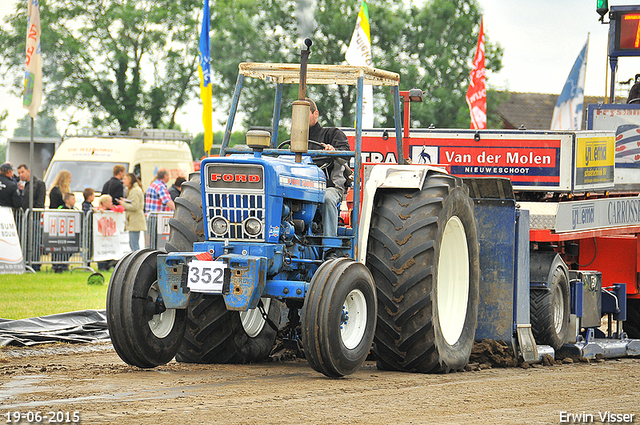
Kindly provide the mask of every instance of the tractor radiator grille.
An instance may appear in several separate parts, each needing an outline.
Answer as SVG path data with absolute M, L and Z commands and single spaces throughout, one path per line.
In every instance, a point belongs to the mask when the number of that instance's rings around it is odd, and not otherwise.
M 264 241 L 265 205 L 265 194 L 215 193 L 207 193 L 207 215 L 209 227 L 209 233 L 210 239 L 246 240 Z M 260 232 L 255 235 L 251 235 L 246 232 L 244 226 L 245 221 L 252 217 L 258 219 L 262 224 Z M 217 235 L 213 232 L 212 227 L 213 221 L 220 216 L 228 222 L 228 231 L 223 235 Z

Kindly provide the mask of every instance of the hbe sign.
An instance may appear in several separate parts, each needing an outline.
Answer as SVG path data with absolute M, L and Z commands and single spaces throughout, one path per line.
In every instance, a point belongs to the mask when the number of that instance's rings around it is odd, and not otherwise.
M 44 215 L 44 226 L 43 243 L 45 251 L 52 252 L 57 252 L 72 253 L 80 251 L 80 239 L 81 213 L 64 210 L 47 212 Z

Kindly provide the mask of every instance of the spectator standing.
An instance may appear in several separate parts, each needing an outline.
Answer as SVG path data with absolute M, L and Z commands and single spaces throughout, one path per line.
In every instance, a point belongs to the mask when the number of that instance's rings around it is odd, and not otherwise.
M 160 169 L 157 174 L 156 178 L 147 189 L 145 196 L 145 209 L 147 212 L 168 211 L 173 211 L 175 207 L 174 203 L 169 194 L 166 184 L 169 180 L 169 175 L 166 169 Z
M 180 197 L 181 190 L 181 186 L 184 181 L 186 181 L 186 179 L 182 177 L 177 177 L 173 185 L 168 190 L 172 200 L 173 202 L 179 195 Z
M 0 206 L 11 207 L 15 209 L 18 209 L 22 207 L 22 198 L 19 193 L 17 184 L 13 179 L 13 167 L 10 163 L 6 162 L 0 165 Z
M 11 178 L 16 184 L 18 184 L 20 180 L 18 176 L 14 173 L 12 173 Z M 5 162 L 11 166 L 12 170 L 14 170 L 13 164 L 10 162 Z
M 108 211 L 112 211 L 121 213 L 125 211 L 123 206 L 118 205 L 114 205 L 111 195 L 105 194 L 99 197 L 99 204 L 96 210 L 101 212 Z
M 57 208 L 61 210 L 63 209 L 68 210 L 75 210 L 75 196 L 72 192 L 68 192 L 63 195 L 63 201 L 65 203 Z M 55 273 L 60 273 L 69 269 L 69 264 L 54 264 L 52 267 Z M 68 262 L 72 254 L 70 253 L 57 253 L 55 260 L 60 261 Z
M 132 173 L 127 173 L 124 178 L 124 184 L 127 191 L 127 198 L 123 200 L 122 205 L 125 210 L 125 228 L 129 233 L 129 244 L 131 249 L 135 251 L 140 249 L 139 240 L 141 231 L 146 231 L 147 227 L 144 212 L 144 196 L 138 178 Z
M 111 197 L 114 205 L 120 205 L 119 200 L 124 197 L 124 186 L 122 182 L 123 178 L 125 174 L 125 166 L 117 164 L 113 168 L 113 177 L 104 184 L 102 190 L 102 194 L 109 194 Z
M 84 200 L 82 204 L 82 210 L 84 214 L 93 209 L 92 201 L 93 202 L 95 198 L 95 193 L 94 189 L 90 188 L 85 188 L 83 192 L 83 196 Z
M 100 212 L 110 211 L 119 212 L 124 212 L 124 208 L 120 205 L 113 205 L 113 202 L 111 196 L 107 194 L 103 194 L 98 200 L 99 204 L 95 211 Z M 106 271 L 116 266 L 117 260 L 112 260 L 98 261 L 97 264 L 99 270 Z
M 57 209 L 59 209 L 76 210 L 75 205 L 75 196 L 73 193 L 69 192 L 70 193 L 65 193 L 64 197 L 63 195 L 64 204 Z
M 45 183 L 36 177 L 31 175 L 31 172 L 26 164 L 22 164 L 18 166 L 18 172 L 20 180 L 19 187 L 22 186 L 21 194 L 23 199 L 22 209 L 26 211 L 29 207 L 29 193 L 32 186 L 34 187 L 33 204 L 33 208 L 44 208 L 45 205 L 46 191 Z
M 64 205 L 64 199 L 63 197 L 65 193 L 71 193 L 70 186 L 71 181 L 72 181 L 70 172 L 66 170 L 61 170 L 57 175 L 50 189 L 49 200 L 49 209 L 57 209 Z

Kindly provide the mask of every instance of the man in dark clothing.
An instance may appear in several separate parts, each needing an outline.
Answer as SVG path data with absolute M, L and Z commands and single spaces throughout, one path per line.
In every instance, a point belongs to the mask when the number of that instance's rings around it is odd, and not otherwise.
M 17 209 L 22 206 L 22 198 L 19 193 L 17 184 L 13 180 L 13 167 L 10 163 L 4 162 L 0 167 L 0 206 L 11 207 Z
M 37 178 L 36 176 L 31 176 L 31 172 L 26 164 L 22 164 L 18 166 L 18 172 L 23 189 L 20 191 L 23 199 L 22 208 L 26 211 L 29 207 L 29 193 L 31 186 L 31 181 L 33 181 L 35 189 L 33 197 L 33 208 L 44 208 L 45 206 L 46 190 L 45 183 Z
M 323 232 L 324 236 L 332 237 L 337 235 L 338 213 L 338 206 L 342 201 L 344 195 L 346 182 L 345 173 L 345 166 L 346 160 L 343 158 L 334 158 L 330 157 L 320 160 L 314 160 L 315 163 L 324 170 L 326 178 L 327 188 L 325 192 L 325 199 L 321 208 L 321 212 L 323 221 Z M 333 127 L 323 128 L 318 122 L 319 113 L 317 108 L 315 102 L 307 98 L 306 100 L 310 103 L 309 136 L 309 140 L 317 142 L 324 146 L 324 150 L 331 151 L 340 150 L 347 151 L 351 149 L 347 137 L 340 129 Z
M 181 186 L 184 181 L 186 181 L 185 178 L 181 177 L 177 177 L 174 183 L 171 188 L 168 189 L 169 194 L 172 200 L 175 201 L 175 200 L 179 195 L 180 197 L 181 190 Z
M 108 181 L 104 185 L 102 189 L 102 194 L 109 194 L 111 197 L 114 205 L 118 205 L 120 204 L 119 200 L 124 197 L 124 186 L 122 181 L 124 177 L 125 173 L 125 167 L 121 165 L 115 165 L 113 169 L 113 177 Z

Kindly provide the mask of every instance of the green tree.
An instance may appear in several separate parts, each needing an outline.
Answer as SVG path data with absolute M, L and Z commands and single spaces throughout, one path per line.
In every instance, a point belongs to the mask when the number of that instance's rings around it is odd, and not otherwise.
M 201 0 L 86 0 L 78 3 L 61 0 L 40 0 L 40 12 L 43 29 L 41 40 L 43 54 L 44 86 L 48 104 L 53 108 L 73 107 L 88 111 L 92 114 L 94 126 L 117 126 L 124 131 L 130 127 L 148 126 L 174 128 L 176 111 L 196 92 L 197 84 L 196 67 L 198 43 L 198 20 L 201 14 Z M 0 29 L 0 45 L 5 46 L 1 54 L 4 71 L 15 74 L 14 85 L 17 92 L 21 86 L 24 49 L 24 29 L 26 25 L 26 9 L 23 2 L 18 2 L 15 12 L 6 18 L 7 28 Z
M 211 4 L 211 64 L 214 75 L 212 80 L 214 107 L 227 112 L 237 78 L 239 62 L 290 62 L 295 60 L 296 41 L 297 35 L 295 12 L 295 1 L 269 0 L 260 1 L 254 0 L 217 0 Z M 274 85 L 253 79 L 246 79 L 239 109 L 244 119 L 240 124 L 247 128 L 253 125 L 270 126 L 275 94 Z M 293 95 L 289 90 L 283 97 L 289 103 Z
M 47 109 L 44 109 L 39 112 L 37 117 L 34 121 L 34 137 L 61 137 L 57 129 L 57 121 L 53 116 L 51 111 Z M 18 120 L 18 125 L 14 131 L 13 136 L 16 137 L 30 137 L 31 131 L 31 118 L 28 114 Z
M 204 147 L 204 133 L 198 133 L 190 144 L 190 149 L 194 160 L 198 160 L 204 156 L 205 156 Z M 222 143 L 224 135 L 224 131 L 214 132 L 213 145 L 211 152 L 211 154 L 215 155 L 219 154 L 219 148 Z M 229 146 L 233 146 L 237 144 L 245 144 L 245 132 L 241 131 L 236 131 L 231 133 L 231 136 Z
M 6 110 L 2 111 L 0 111 L 0 134 L 5 133 L 3 132 L 7 131 L 7 128 L 4 123 L 6 120 L 8 116 L 8 111 Z
M 481 13 L 476 0 L 462 0 L 432 1 L 420 6 L 407 7 L 404 3 L 391 0 L 370 0 L 368 4 L 371 28 L 373 59 L 376 67 L 396 72 L 401 75 L 401 90 L 416 87 L 425 90 L 425 102 L 412 108 L 412 125 L 425 127 L 433 123 L 437 127 L 469 127 L 469 117 L 465 97 L 472 62 L 477 42 Z M 298 62 L 302 43 L 296 28 L 302 24 L 300 18 L 296 19 L 297 0 L 264 2 L 264 7 L 257 7 L 255 1 L 216 1 L 216 15 L 212 22 L 212 63 L 217 73 L 215 93 L 221 93 L 217 97 L 218 105 L 228 105 L 236 79 L 238 61 Z M 314 42 L 309 63 L 345 64 L 344 56 L 353 31 L 361 3 L 350 0 L 317 0 L 314 17 L 316 25 L 311 35 Z M 321 122 L 341 126 L 353 126 L 355 110 L 355 87 L 333 86 L 308 86 L 309 95 L 317 101 L 323 117 Z M 244 125 L 270 125 L 274 95 L 273 85 L 248 80 L 245 84 L 239 111 L 244 112 Z M 374 89 L 374 101 L 377 126 L 393 127 L 392 97 L 386 89 Z M 486 66 L 488 70 L 498 71 L 501 67 L 502 48 L 491 41 L 485 31 Z M 286 121 L 292 100 L 297 98 L 297 87 L 288 87 L 283 95 L 283 115 Z M 489 107 L 489 123 L 498 122 Z M 224 16 L 240 17 L 233 20 L 224 19 Z M 260 31 L 266 32 L 261 38 Z
M 470 122 L 468 108 L 465 97 L 469 81 L 469 75 L 477 44 L 481 15 L 477 0 L 428 1 L 423 8 L 413 7 L 410 12 L 413 24 L 406 29 L 405 38 L 408 42 L 404 48 L 404 52 L 411 52 L 402 62 L 397 70 L 402 76 L 405 82 L 415 83 L 417 87 L 425 91 L 424 103 L 412 109 L 412 121 L 414 125 L 424 127 L 433 124 L 437 127 L 457 127 L 468 128 Z M 491 43 L 485 28 L 485 46 L 486 66 L 488 70 L 497 71 L 501 69 L 502 47 Z M 387 122 L 391 121 L 391 111 L 386 111 Z M 489 117 L 490 123 L 495 118 Z
M 4 133 L 7 129 L 4 123 L 8 116 L 8 112 L 9 111 L 5 110 L 0 112 L 0 134 Z M 1 162 L 5 162 L 6 158 L 6 143 L 0 143 L 0 160 Z

